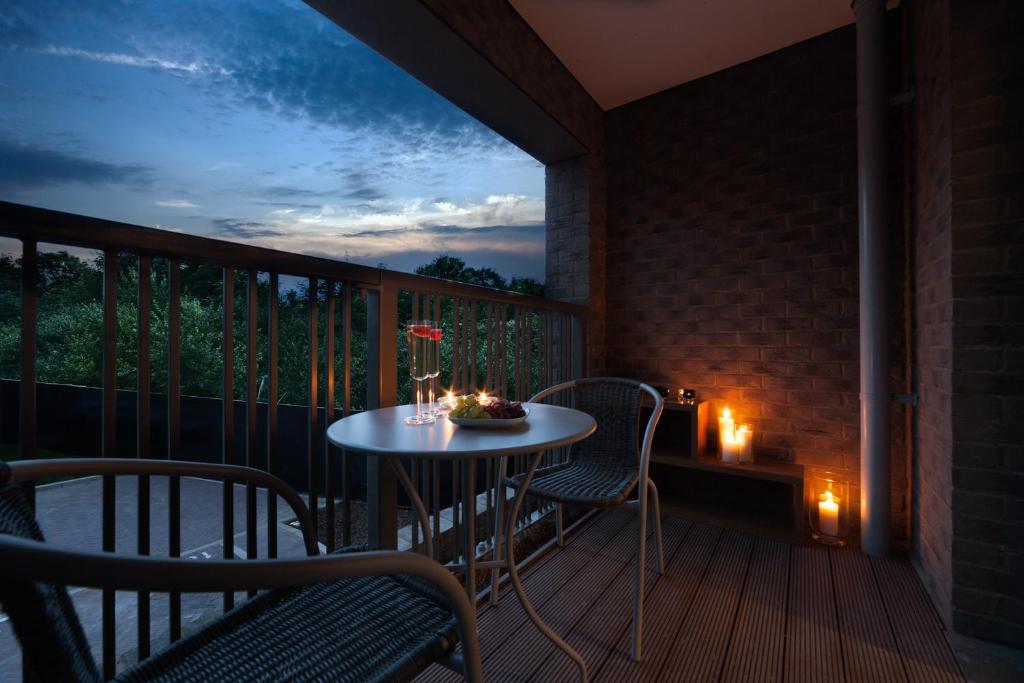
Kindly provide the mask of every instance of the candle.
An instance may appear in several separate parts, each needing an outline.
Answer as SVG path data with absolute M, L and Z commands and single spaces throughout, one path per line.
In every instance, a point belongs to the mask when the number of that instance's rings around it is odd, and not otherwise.
M 719 431 L 721 458 L 723 462 L 734 463 L 739 461 L 739 449 L 736 442 L 735 436 L 734 421 L 728 407 L 725 407 L 719 419 Z
M 481 391 L 478 396 L 478 402 L 483 405 L 486 405 L 489 401 L 486 391 Z
M 749 424 L 741 424 L 736 432 L 736 437 L 739 444 L 740 451 L 739 456 L 739 462 L 744 463 L 753 463 L 752 448 L 752 443 L 753 439 L 752 432 L 752 426 Z
M 819 528 L 822 534 L 828 536 L 837 537 L 839 534 L 839 499 L 833 497 L 833 493 L 829 490 L 821 495 L 819 505 Z

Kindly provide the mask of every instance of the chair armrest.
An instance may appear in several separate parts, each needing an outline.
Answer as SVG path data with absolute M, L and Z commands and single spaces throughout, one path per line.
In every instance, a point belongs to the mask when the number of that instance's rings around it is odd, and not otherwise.
M 67 458 L 46 460 L 25 460 L 8 462 L 4 472 L 0 473 L 13 482 L 35 481 L 41 478 L 98 475 L 111 476 L 128 475 L 177 476 L 190 476 L 232 480 L 264 486 L 283 498 L 298 518 L 307 554 L 313 556 L 319 554 L 314 527 L 308 509 L 295 490 L 279 478 L 264 471 L 242 466 L 166 460 L 119 458 Z
M 293 559 L 235 561 L 225 560 L 200 561 L 177 558 L 135 557 L 102 552 L 69 551 L 51 547 L 40 542 L 0 534 L 0 556 L 6 558 L 0 568 L 0 578 L 117 590 L 163 592 L 218 592 L 293 587 L 328 581 L 394 574 L 415 576 L 435 586 L 450 603 L 458 620 L 467 678 L 472 681 L 482 681 L 475 615 L 475 610 L 458 581 L 439 563 L 416 553 L 393 551 L 374 551 Z

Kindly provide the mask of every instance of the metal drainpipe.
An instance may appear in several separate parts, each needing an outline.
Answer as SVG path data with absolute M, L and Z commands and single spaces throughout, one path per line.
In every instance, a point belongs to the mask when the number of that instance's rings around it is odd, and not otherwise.
M 856 23 L 858 193 L 859 244 L 860 380 L 860 423 L 861 547 L 868 555 L 887 556 L 890 549 L 889 364 L 888 360 L 886 250 L 885 154 L 887 106 L 884 65 L 886 0 L 853 0 Z

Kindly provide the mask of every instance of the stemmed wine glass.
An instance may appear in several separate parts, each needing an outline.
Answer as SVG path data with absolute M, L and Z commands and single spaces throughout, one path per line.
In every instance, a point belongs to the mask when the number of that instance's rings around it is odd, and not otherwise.
M 431 414 L 435 416 L 440 416 L 445 412 L 440 402 L 439 392 L 437 390 L 437 379 L 440 373 L 440 355 L 441 341 L 443 333 L 441 328 L 432 328 L 430 334 L 430 339 L 432 358 L 432 366 L 430 370 L 428 394 L 429 400 L 428 409 Z
M 422 407 L 423 381 L 429 377 L 434 365 L 431 343 L 431 332 L 434 328 L 433 321 L 429 320 L 412 320 L 407 323 L 407 333 L 410 377 L 415 384 L 414 389 L 416 396 L 416 414 L 405 418 L 405 423 L 411 425 L 432 424 L 436 418 Z

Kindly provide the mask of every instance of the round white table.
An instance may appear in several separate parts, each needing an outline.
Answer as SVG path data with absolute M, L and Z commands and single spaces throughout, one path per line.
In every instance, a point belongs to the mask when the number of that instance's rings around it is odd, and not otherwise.
M 545 450 L 572 444 L 586 438 L 596 430 L 595 419 L 583 412 L 563 407 L 544 404 L 524 403 L 531 413 L 522 425 L 501 429 L 469 428 L 456 426 L 443 416 L 431 425 L 405 425 L 402 419 L 415 413 L 415 406 L 407 405 L 368 411 L 346 417 L 332 424 L 327 431 L 328 440 L 336 446 L 385 458 L 412 502 L 423 530 L 426 554 L 432 555 L 431 536 L 426 508 L 413 483 L 399 459 L 450 460 L 461 462 L 463 468 L 462 519 L 464 563 L 447 565 L 453 569 L 464 569 L 466 589 L 472 603 L 476 601 L 476 569 L 491 569 L 494 573 L 491 597 L 493 603 L 497 600 L 496 570 L 503 567 L 507 570 L 514 589 L 525 611 L 541 632 L 579 665 L 582 680 L 586 681 L 586 667 L 581 657 L 543 622 L 530 603 L 522 588 L 515 562 L 513 543 L 506 543 L 505 559 L 500 559 L 502 540 L 499 531 L 505 495 L 497 495 L 495 534 L 492 560 L 477 562 L 475 544 L 476 493 L 475 489 L 476 463 L 478 459 L 499 458 L 499 481 L 504 475 L 507 456 L 531 454 L 523 483 L 518 489 L 507 518 L 504 538 L 514 539 L 515 521 L 529 485 Z

